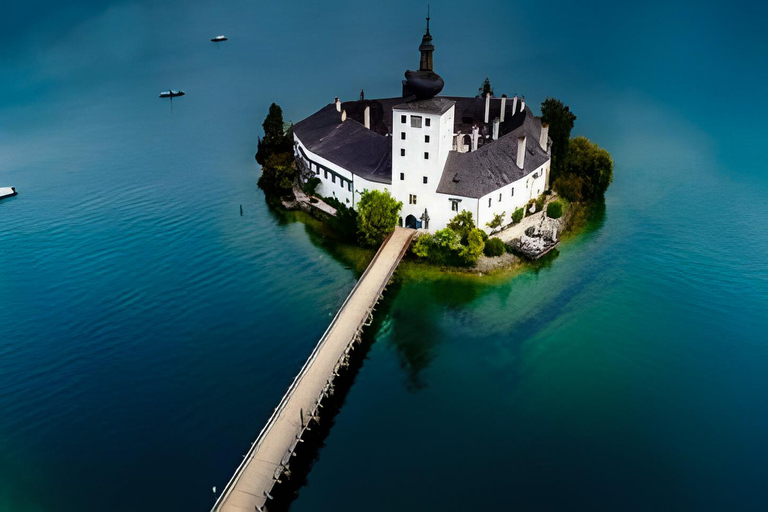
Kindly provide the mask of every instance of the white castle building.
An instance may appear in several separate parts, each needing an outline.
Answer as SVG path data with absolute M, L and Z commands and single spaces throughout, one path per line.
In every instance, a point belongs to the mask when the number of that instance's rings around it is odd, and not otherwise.
M 441 229 L 460 211 L 467 210 L 473 213 L 477 226 L 484 229 L 496 214 L 506 212 L 505 221 L 509 221 L 514 210 L 523 206 L 549 188 L 551 141 L 548 136 L 548 126 L 532 114 L 522 97 L 454 97 L 436 96 L 443 89 L 443 80 L 433 71 L 432 60 L 433 47 L 427 17 L 427 29 L 420 46 L 421 62 L 419 71 L 406 71 L 402 97 L 368 100 L 341 102 L 337 100 L 294 126 L 295 151 L 298 162 L 321 181 L 316 193 L 326 197 L 334 197 L 354 208 L 364 190 L 387 190 L 403 204 L 401 225 L 433 231 Z

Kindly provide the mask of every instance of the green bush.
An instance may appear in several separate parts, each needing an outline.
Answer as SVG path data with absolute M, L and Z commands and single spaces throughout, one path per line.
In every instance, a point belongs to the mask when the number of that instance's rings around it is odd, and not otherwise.
M 393 197 L 387 189 L 383 192 L 376 190 L 366 190 L 361 194 L 357 210 L 357 224 L 360 243 L 365 246 L 375 246 L 381 243 L 395 228 L 397 224 L 402 204 Z
M 482 230 L 475 228 L 470 231 L 467 237 L 467 244 L 463 246 L 463 247 L 459 254 L 462 263 L 466 266 L 473 266 L 477 261 L 483 252 L 485 244 L 484 244 L 482 236 Z
M 448 222 L 447 227 L 457 234 L 458 234 L 463 243 L 466 243 L 467 237 L 472 230 L 476 227 L 474 221 L 472 212 L 467 210 L 463 210 Z
M 550 202 L 547 206 L 546 214 L 548 218 L 556 219 L 561 218 L 563 211 L 562 203 L 558 200 L 554 201 Z
M 321 180 L 315 176 L 310 178 L 304 186 L 304 192 L 309 196 L 315 195 L 317 188 L 321 182 Z
M 536 209 L 537 212 L 541 211 L 543 208 L 546 198 L 544 194 L 541 195 L 535 199 Z
M 514 223 L 519 223 L 522 219 L 524 216 L 524 209 L 522 208 L 517 208 L 513 213 L 512 215 L 512 219 Z
M 502 240 L 497 237 L 489 238 L 485 244 L 484 249 L 484 254 L 489 257 L 494 257 L 501 256 L 505 251 L 505 246 Z

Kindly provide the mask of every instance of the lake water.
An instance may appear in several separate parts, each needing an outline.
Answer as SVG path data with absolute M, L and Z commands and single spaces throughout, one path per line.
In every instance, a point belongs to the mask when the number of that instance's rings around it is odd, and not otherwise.
M 374 343 L 292 510 L 759 510 L 768 507 L 764 478 L 768 422 L 768 169 L 762 154 L 767 106 L 761 102 L 768 46 L 759 25 L 765 7 L 700 5 L 695 12 L 668 2 L 626 7 L 608 4 L 512 6 L 493 1 L 477 9 L 455 2 L 432 3 L 436 69 L 446 79 L 446 95 L 473 95 L 487 74 L 498 93 L 523 94 L 534 108 L 549 94 L 563 99 L 579 115 L 573 135 L 586 135 L 611 152 L 617 164 L 605 211 L 584 234 L 565 243 L 552 265 L 503 280 L 405 280 L 387 300 Z M 250 2 L 74 2 L 64 7 L 37 0 L 11 6 L 0 26 L 14 41 L 0 50 L 0 186 L 16 186 L 20 195 L 0 204 L 0 511 L 205 510 L 213 503 L 212 485 L 221 489 L 355 282 L 356 271 L 332 256 L 304 226 L 270 212 L 255 184 L 259 174 L 253 158 L 262 121 L 272 100 L 285 107 L 286 119 L 299 120 L 337 97 L 396 96 L 404 69 L 417 65 L 423 9 L 400 0 L 386 7 L 345 2 L 256 6 Z M 171 105 L 156 95 L 169 87 L 188 92 Z M 207 40 L 221 32 L 231 39 L 218 47 Z

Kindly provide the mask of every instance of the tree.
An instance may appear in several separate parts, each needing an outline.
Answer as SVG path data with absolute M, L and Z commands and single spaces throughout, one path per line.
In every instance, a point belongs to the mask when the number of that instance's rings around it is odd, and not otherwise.
M 501 214 L 495 214 L 492 220 L 485 225 L 491 229 L 491 235 L 498 228 L 502 226 L 506 212 L 502 212 Z
M 517 223 L 521 221 L 524 216 L 524 212 L 525 213 L 523 208 L 516 208 L 512 215 L 512 219 L 514 223 Z
M 484 247 L 484 243 L 482 235 L 482 230 L 475 228 L 469 232 L 467 239 L 467 244 L 463 246 L 462 250 L 460 251 L 459 256 L 464 264 L 467 266 L 471 266 L 475 264 L 483 253 Z
M 553 182 L 564 173 L 565 168 L 568 156 L 570 135 L 577 117 L 570 111 L 569 107 L 564 105 L 561 100 L 549 97 L 541 104 L 542 122 L 549 124 L 549 137 L 553 140 L 552 151 L 552 159 L 550 171 L 550 180 Z
M 610 153 L 585 137 L 577 137 L 571 140 L 568 152 L 568 163 L 566 167 L 566 173 L 581 178 L 582 182 L 581 194 L 584 200 L 589 201 L 602 198 L 613 180 L 613 160 Z
M 357 226 L 358 230 L 358 237 L 362 245 L 373 246 L 380 244 L 394 229 L 398 221 L 400 210 L 404 204 L 392 197 L 388 190 L 383 192 L 376 190 L 365 191 L 361 195 L 358 204 Z
M 450 220 L 447 226 L 449 228 L 458 235 L 463 244 L 471 231 L 476 228 L 473 218 L 473 213 L 467 210 L 463 210 L 454 217 L 454 218 Z
M 293 145 L 292 124 L 287 126 L 284 124 L 282 110 L 278 105 L 272 102 L 268 113 L 262 125 L 264 130 L 264 138 L 258 137 L 256 159 L 259 164 L 263 166 L 271 155 L 282 153 L 293 153 Z
M 489 81 L 489 77 L 486 77 L 483 83 L 478 89 L 482 98 L 485 98 L 486 94 L 490 93 L 491 96 L 493 96 L 493 89 Z
M 269 196 L 281 196 L 291 191 L 297 174 L 297 171 L 292 153 L 280 153 L 270 155 L 262 166 L 262 174 L 259 178 L 257 185 Z

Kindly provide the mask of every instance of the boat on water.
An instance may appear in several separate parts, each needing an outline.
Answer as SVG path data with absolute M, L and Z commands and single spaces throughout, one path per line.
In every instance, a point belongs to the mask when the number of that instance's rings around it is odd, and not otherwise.
M 159 97 L 162 98 L 170 98 L 177 97 L 185 95 L 186 94 L 182 91 L 178 90 L 167 90 L 169 91 L 164 91 L 160 93 Z
M 11 197 L 17 195 L 17 191 L 16 191 L 15 187 L 0 187 L 0 199 L 5 199 L 3 198 Z
M 220 35 L 210 39 L 212 42 L 216 42 L 227 41 L 228 39 L 227 37 L 223 35 Z

